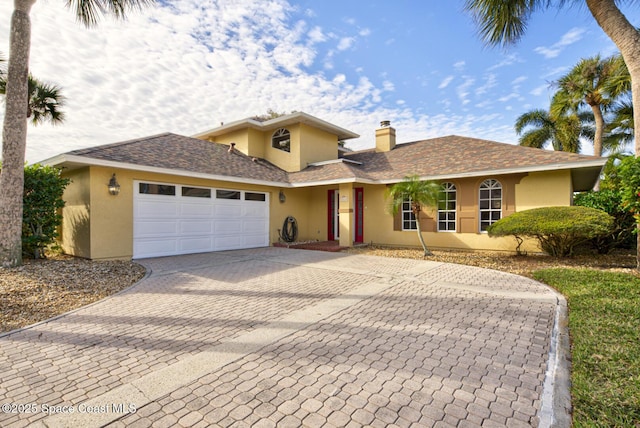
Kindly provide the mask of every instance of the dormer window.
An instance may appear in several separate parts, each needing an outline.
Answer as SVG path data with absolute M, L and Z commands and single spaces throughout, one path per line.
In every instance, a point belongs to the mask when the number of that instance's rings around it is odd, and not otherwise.
M 274 133 L 272 137 L 272 147 L 283 151 L 290 152 L 290 132 L 285 128 L 281 128 Z

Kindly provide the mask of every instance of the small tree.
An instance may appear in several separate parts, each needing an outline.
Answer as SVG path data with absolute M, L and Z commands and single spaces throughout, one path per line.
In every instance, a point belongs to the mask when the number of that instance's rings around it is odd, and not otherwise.
M 58 211 L 66 205 L 62 199 L 63 192 L 71 180 L 61 177 L 61 171 L 53 167 L 36 164 L 25 167 L 25 178 L 23 204 L 22 244 L 24 257 L 44 258 L 44 251 L 48 245 L 52 244 L 57 239 L 57 229 L 63 219 Z
M 424 256 L 431 256 L 432 254 L 425 244 L 420 225 L 420 213 L 426 208 L 436 208 L 441 189 L 441 187 L 438 183 L 431 181 L 421 181 L 417 175 L 411 176 L 406 176 L 403 181 L 394 185 L 390 188 L 388 193 L 391 200 L 391 211 L 394 215 L 398 213 L 404 201 L 409 200 L 411 204 L 411 209 L 416 221 L 416 228 L 420 242 L 424 251 Z
M 614 219 L 603 211 L 591 208 L 579 206 L 564 206 L 560 207 L 546 207 L 516 212 L 492 224 L 487 230 L 490 236 L 494 237 L 505 236 L 514 236 L 520 245 L 523 237 L 531 237 L 537 239 L 542 250 L 555 257 L 563 257 L 572 255 L 575 247 L 597 236 L 610 233 Z
M 606 254 L 615 248 L 631 248 L 635 245 L 634 240 L 635 220 L 631 212 L 623 208 L 622 203 L 622 196 L 619 188 L 602 188 L 597 191 L 590 191 L 577 194 L 574 199 L 575 205 L 593 208 L 601 210 L 609 214 L 615 219 L 613 227 L 609 234 L 598 236 L 589 241 L 592 246 L 599 254 Z

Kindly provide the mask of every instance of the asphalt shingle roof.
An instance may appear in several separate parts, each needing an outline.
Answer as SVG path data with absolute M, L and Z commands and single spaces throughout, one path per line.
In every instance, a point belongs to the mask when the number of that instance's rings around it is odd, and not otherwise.
M 345 154 L 345 158 L 362 163 L 363 172 L 375 180 L 384 180 L 397 179 L 412 174 L 428 177 L 474 173 L 479 172 L 554 165 L 559 164 L 587 162 L 599 159 L 595 157 L 564 152 L 555 152 L 453 135 L 397 145 L 392 151 L 379 153 L 372 150 Z
M 254 161 L 249 157 L 236 150 L 229 154 L 228 146 L 170 133 L 165 133 L 144 138 L 72 151 L 69 155 L 80 156 L 124 163 L 207 174 L 277 182 L 287 182 L 287 173 L 267 161 L 260 159 Z
M 571 164 L 577 168 L 582 163 L 589 163 L 600 158 L 563 152 L 555 152 L 459 136 L 447 136 L 397 145 L 393 151 L 378 153 L 373 150 L 346 153 L 344 158 L 360 163 L 336 162 L 308 167 L 299 172 L 288 173 L 264 160 L 251 158 L 236 150 L 232 153 L 228 153 L 228 146 L 194 138 L 167 133 L 134 140 L 73 151 L 66 154 L 124 163 L 207 174 L 281 183 L 299 184 L 346 179 L 381 181 L 400 180 L 407 175 L 414 174 L 425 177 L 451 176 L 505 170 L 535 168 L 547 166 Z

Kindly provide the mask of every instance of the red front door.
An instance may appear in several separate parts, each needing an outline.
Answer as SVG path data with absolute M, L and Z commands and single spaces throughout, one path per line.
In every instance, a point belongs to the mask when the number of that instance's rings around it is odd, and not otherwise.
M 332 241 L 339 239 L 339 195 L 338 190 L 328 190 L 328 240 Z
M 363 215 L 364 201 L 363 188 L 355 188 L 355 195 L 354 193 L 355 201 L 355 215 L 354 222 L 355 230 L 354 239 L 354 243 L 364 243 L 363 234 Z

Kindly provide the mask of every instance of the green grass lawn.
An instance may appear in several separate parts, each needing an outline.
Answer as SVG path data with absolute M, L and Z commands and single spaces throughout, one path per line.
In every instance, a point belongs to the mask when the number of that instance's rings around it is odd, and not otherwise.
M 571 339 L 573 420 L 575 427 L 640 427 L 640 278 L 627 274 L 592 270 L 558 269 L 545 269 L 534 273 L 535 278 L 550 285 L 559 291 L 567 298 L 569 309 L 569 326 Z

